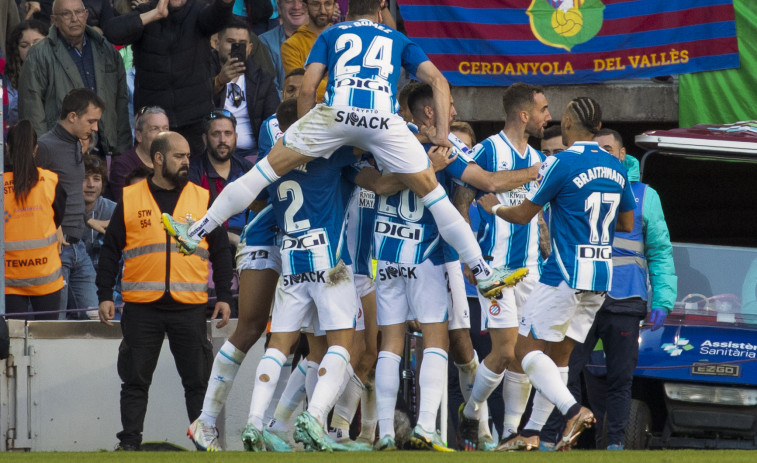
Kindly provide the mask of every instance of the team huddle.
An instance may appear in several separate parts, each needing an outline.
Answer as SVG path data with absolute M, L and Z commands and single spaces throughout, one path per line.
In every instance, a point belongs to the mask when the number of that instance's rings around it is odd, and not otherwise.
M 420 322 L 424 347 L 418 382 L 422 397 L 409 445 L 419 449 L 449 451 L 437 430 L 437 413 L 442 400 L 449 354 L 459 370 L 464 403 L 459 412 L 458 444 L 465 450 L 529 450 L 554 406 L 565 416 L 566 427 L 557 449 L 571 448 L 579 434 L 595 421 L 591 412 L 577 403 L 566 387 L 567 361 L 574 343 L 583 341 L 610 287 L 614 230 L 631 231 L 635 201 L 623 164 L 591 140 L 601 125 L 601 108 L 592 98 L 572 99 L 560 118 L 566 151 L 547 157 L 527 144 L 529 136 L 541 138 L 550 116 L 542 89 L 519 83 L 505 90 L 506 128 L 470 149 L 449 130 L 455 112 L 447 81 L 416 44 L 380 22 L 380 0 L 349 0 L 349 21 L 333 26 L 319 35 L 310 53 L 299 98 L 284 101 L 267 126 L 280 128 L 272 147 L 247 174 L 226 186 L 203 217 L 190 224 L 164 213 L 163 224 L 187 255 L 204 246 L 204 237 L 231 216 L 250 207 L 257 211 L 243 232 L 237 257 L 238 270 L 252 269 L 258 281 L 241 281 L 257 288 L 276 277 L 270 340 L 256 372 L 249 417 L 241 439 L 250 451 L 290 451 L 294 440 L 310 451 L 396 450 L 394 419 L 407 320 Z M 215 423 L 253 336 L 240 327 L 261 314 L 244 312 L 241 307 L 238 329 L 216 355 L 201 415 L 187 432 L 199 450 L 220 451 Z M 461 262 L 469 279 L 477 282 L 482 310 L 492 341 L 492 352 L 480 362 L 466 335 L 469 325 Z M 505 437 L 495 444 L 488 426 L 487 397 L 504 381 Z M 413 125 L 398 115 L 401 101 L 397 87 L 402 67 L 419 80 L 406 95 Z M 307 334 L 310 352 L 294 369 L 287 368 L 302 331 Z M 482 218 L 477 240 L 463 214 L 475 197 Z M 517 432 L 532 386 L 537 390 L 529 423 Z M 347 432 L 359 405 L 363 424 L 357 441 L 351 441 Z M 326 73 L 329 79 L 324 103 L 315 104 L 316 87 Z M 271 300 L 264 297 L 255 310 L 267 317 Z M 307 408 L 291 423 L 294 412 L 307 395 Z M 552 251 L 541 266 L 541 251 L 545 244 Z M 548 231 L 538 223 L 548 214 Z M 377 260 L 375 282 L 370 260 Z

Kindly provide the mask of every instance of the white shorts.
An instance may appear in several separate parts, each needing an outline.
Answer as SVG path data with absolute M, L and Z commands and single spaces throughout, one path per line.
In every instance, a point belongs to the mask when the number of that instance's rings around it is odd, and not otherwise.
M 538 282 L 531 293 L 522 309 L 522 315 L 518 333 L 523 336 L 528 336 L 530 332 L 534 338 L 551 342 L 561 342 L 566 336 L 580 343 L 584 341 L 593 323 L 596 313 L 604 302 L 605 292 L 584 291 L 571 288 L 563 281 L 556 287 Z
M 444 264 L 447 272 L 449 280 L 449 286 L 451 297 L 451 308 L 449 314 L 449 319 L 448 330 L 463 329 L 470 329 L 470 313 L 466 294 L 464 278 L 460 262 L 456 261 Z
M 412 319 L 417 318 L 420 323 L 440 323 L 447 320 L 451 304 L 451 300 L 448 286 L 447 273 L 444 265 L 434 265 L 429 259 L 420 264 L 400 264 L 383 261 L 378 261 L 377 270 L 377 321 L 379 326 L 399 324 Z
M 487 298 L 479 293 L 478 296 L 481 309 L 481 330 L 485 331 L 491 328 L 499 329 L 514 328 L 518 327 L 522 308 L 539 279 L 539 272 L 535 269 L 531 269 L 528 275 L 514 287 L 510 288 L 504 288 L 500 299 Z
M 313 323 L 315 332 L 354 328 L 358 311 L 358 300 L 351 267 L 340 261 L 336 267 L 328 270 L 281 276 L 277 288 L 271 325 L 271 332 L 290 332 L 297 331 Z
M 376 285 L 372 278 L 366 275 L 358 274 L 354 275 L 355 284 L 358 296 L 361 299 L 376 290 Z
M 236 259 L 237 271 L 240 272 L 244 270 L 262 270 L 271 269 L 281 274 L 281 261 L 280 248 L 277 246 L 248 246 L 240 245 L 237 250 Z
M 356 146 L 372 153 L 380 169 L 396 173 L 416 173 L 427 169 L 430 165 L 428 156 L 419 141 L 408 128 L 406 123 L 399 115 L 377 110 L 351 107 L 332 107 L 322 103 L 317 105 L 288 129 L 283 136 L 283 145 L 304 155 L 316 158 L 329 158 L 340 146 Z

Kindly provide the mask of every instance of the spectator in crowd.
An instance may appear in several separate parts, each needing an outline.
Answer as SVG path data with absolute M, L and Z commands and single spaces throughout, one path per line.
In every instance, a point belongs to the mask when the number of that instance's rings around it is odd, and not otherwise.
M 153 8 L 141 4 L 133 13 L 113 18 L 106 24 L 105 33 L 109 40 L 118 45 L 132 44 L 135 70 L 134 108 L 159 105 L 166 111 L 173 130 L 182 134 L 190 144 L 193 156 L 202 154 L 202 119 L 213 109 L 212 94 L 212 77 L 210 72 L 211 52 L 209 38 L 221 30 L 231 17 L 233 0 L 214 0 L 210 3 L 200 0 L 159 0 Z
M 169 130 L 169 120 L 165 110 L 158 106 L 148 106 L 140 109 L 135 117 L 135 134 L 136 146 L 114 158 L 110 167 L 110 179 L 111 191 L 113 198 L 116 202 L 121 199 L 123 187 L 128 184 L 124 181 L 126 175 L 138 167 L 153 168 L 150 152 L 151 143 L 158 134 Z
M 18 25 L 20 21 L 18 9 L 15 0 L 2 0 L 0 3 L 0 47 L 4 57 L 8 56 L 6 44 L 10 39 L 11 33 Z
M 297 68 L 304 68 L 311 49 L 318 35 L 331 25 L 331 21 L 335 6 L 334 0 L 307 0 L 305 3 L 309 19 L 307 23 L 299 27 L 281 46 L 281 55 L 284 72 L 287 73 Z M 320 102 L 324 96 L 328 77 L 326 74 L 319 84 L 316 95 L 316 102 Z
M 107 174 L 107 166 L 105 161 L 95 155 L 84 155 L 85 177 L 83 184 L 83 192 L 85 208 L 86 224 L 88 228 L 85 232 L 82 239 L 95 269 L 97 268 L 100 250 L 108 224 L 115 208 L 116 203 L 102 196 L 106 184 Z
M 30 305 L 34 312 L 55 310 L 59 308 L 64 282 L 59 252 L 60 228 L 66 205 L 66 195 L 55 173 L 35 166 L 34 156 L 37 150 L 37 137 L 29 121 L 21 121 L 9 131 L 6 146 L 4 182 L 4 204 L 5 226 L 4 231 L 5 253 L 5 313 L 26 313 Z M 33 317 L 39 320 L 53 320 L 59 318 L 57 313 Z
M 61 100 L 73 88 L 87 88 L 98 95 L 105 103 L 98 141 L 102 155 L 119 153 L 131 147 L 132 140 L 128 117 L 128 93 L 124 68 L 121 56 L 100 34 L 85 23 L 88 13 L 81 0 L 57 0 L 54 4 L 52 19 L 53 24 L 46 38 L 30 51 L 22 69 L 19 84 L 19 116 L 32 122 L 36 131 L 42 133 L 54 128 L 61 110 Z
M 634 228 L 630 233 L 616 232 L 613 244 L 613 267 L 612 286 L 596 316 L 584 343 L 576 345 L 570 357 L 568 376 L 568 386 L 576 400 L 581 400 L 581 372 L 585 374 L 589 402 L 597 422 L 597 429 L 607 428 L 607 450 L 622 450 L 625 432 L 629 417 L 633 376 L 638 358 L 639 323 L 647 315 L 647 306 L 651 307 L 650 321 L 653 325 L 652 330 L 660 329 L 677 298 L 677 279 L 668 229 L 665 221 L 659 196 L 655 190 L 640 181 L 639 164 L 635 157 L 627 156 L 621 135 L 613 129 L 600 129 L 594 138 L 601 148 L 621 160 L 626 168 L 638 206 L 634 210 Z M 595 376 L 584 370 L 599 339 L 601 339 L 606 360 L 606 377 Z M 553 448 L 565 421 L 554 411 L 542 433 L 543 447 Z M 650 285 L 652 298 L 648 300 Z M 597 443 L 601 437 L 598 432 Z
M 124 180 L 126 186 L 134 184 L 149 177 L 153 173 L 153 169 L 146 166 L 139 166 L 127 174 Z
M 189 170 L 189 180 L 205 189 L 209 190 L 211 201 L 215 199 L 226 184 L 240 177 L 252 168 L 252 163 L 246 159 L 236 155 L 236 150 L 238 134 L 234 131 L 238 130 L 237 121 L 233 114 L 225 110 L 215 110 L 207 117 L 203 138 L 206 148 L 203 155 L 192 160 Z M 242 212 L 231 217 L 226 224 L 229 240 L 235 248 L 239 242 L 239 238 L 246 223 L 246 213 Z
M 549 156 L 556 154 L 563 151 L 568 148 L 563 144 L 562 137 L 562 133 L 560 125 L 555 125 L 544 129 L 544 138 L 541 140 L 540 149 L 544 155 Z
M 236 1 L 244 4 L 244 13 L 250 28 L 255 35 L 260 35 L 273 28 L 279 24 L 278 13 L 276 5 L 276 0 L 238 0 Z
M 188 142 L 176 132 L 160 133 L 151 144 L 151 154 L 155 168 L 152 177 L 125 188 L 122 201 L 118 203 L 107 231 L 101 252 L 97 281 L 100 321 L 110 326 L 114 316 L 113 289 L 119 269 L 119 260 L 124 257 L 122 293 L 125 304 L 121 320 L 123 340 L 118 353 L 118 371 L 122 382 L 120 406 L 123 430 L 117 434 L 120 450 L 139 450 L 151 381 L 164 338 L 167 334 L 184 390 L 187 411 L 190 422 L 199 416 L 209 376 L 212 349 L 206 333 L 206 318 L 208 259 L 212 262 L 218 301 L 212 316 L 223 315 L 218 327 L 225 326 L 229 319 L 231 295 L 229 285 L 232 275 L 231 257 L 226 233 L 221 229 L 202 240 L 200 255 L 184 256 L 168 241 L 160 219 L 162 211 L 178 211 L 185 216 L 202 217 L 210 200 L 208 191 L 187 181 L 190 152 Z
M 237 155 L 254 161 L 258 153 L 257 142 L 262 122 L 274 113 L 280 101 L 273 82 L 273 75 L 260 67 L 251 55 L 253 39 L 257 40 L 254 35 L 247 30 L 243 22 L 233 22 L 219 33 L 217 48 L 221 66 L 219 71 L 215 68 L 212 73 L 217 74 L 214 81 L 214 102 L 216 107 L 227 110 L 236 117 L 237 145 Z M 246 62 L 241 62 L 235 57 L 231 57 L 233 44 L 239 44 L 245 54 Z M 263 52 L 263 56 L 268 62 L 268 55 L 261 44 L 256 43 L 255 47 Z
M 4 87 L 7 93 L 9 102 L 7 114 L 5 114 L 5 122 L 8 127 L 14 125 L 18 122 L 18 95 L 19 79 L 21 72 L 22 66 L 28 55 L 29 50 L 31 46 L 43 40 L 47 32 L 47 28 L 42 22 L 35 20 L 31 20 L 20 23 L 13 29 L 7 42 L 7 49 L 3 48 L 6 58 L 6 63 L 3 75 L 3 81 Z
M 81 140 L 89 137 L 96 131 L 105 103 L 93 92 L 84 88 L 78 88 L 70 91 L 63 99 L 59 122 L 54 128 L 40 137 L 36 160 L 39 167 L 55 172 L 67 195 L 65 214 L 62 221 L 63 245 L 61 256 L 64 281 L 67 289 L 61 292 L 60 309 L 87 308 L 97 307 L 97 297 L 94 284 L 95 278 L 95 271 L 82 239 L 86 229 L 84 216 L 85 208 L 82 186 L 85 178 L 85 170 L 81 149 Z M 78 313 L 72 313 L 67 317 L 72 319 L 85 318 Z M 91 311 L 89 315 L 96 316 L 96 311 Z
M 301 26 L 307 23 L 309 19 L 303 0 L 278 0 L 278 8 L 280 24 L 272 29 L 260 35 L 259 38 L 266 47 L 268 51 L 275 70 L 275 84 L 277 89 L 281 94 L 283 88 L 283 84 L 286 74 L 282 63 L 281 54 L 281 45 Z
M 114 11 L 109 0 L 83 0 L 84 6 L 88 12 L 86 20 L 87 25 L 96 28 L 102 33 L 102 25 L 114 15 Z M 26 15 L 26 19 L 34 18 L 49 24 L 54 10 L 54 0 L 27 0 L 25 3 Z

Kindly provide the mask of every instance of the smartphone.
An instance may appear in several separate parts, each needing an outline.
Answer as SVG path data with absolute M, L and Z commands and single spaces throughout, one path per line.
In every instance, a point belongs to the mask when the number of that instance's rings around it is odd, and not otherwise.
M 231 58 L 236 58 L 239 62 L 243 63 L 246 61 L 245 50 L 245 43 L 236 42 L 231 44 L 231 48 L 230 55 Z

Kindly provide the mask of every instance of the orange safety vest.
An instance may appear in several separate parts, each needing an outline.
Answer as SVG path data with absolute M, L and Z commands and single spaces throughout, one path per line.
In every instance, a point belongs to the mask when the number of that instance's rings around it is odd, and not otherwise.
M 29 193 L 24 204 L 17 203 L 15 198 L 12 173 L 4 173 L 5 247 L 5 294 L 32 296 L 38 296 L 50 294 L 61 289 L 64 285 L 54 219 L 53 205 L 58 178 L 57 174 L 38 167 L 39 180 Z
M 123 203 L 126 238 L 126 244 L 123 250 L 124 265 L 122 281 L 122 294 L 124 302 L 149 303 L 158 300 L 168 291 L 176 302 L 188 304 L 205 304 L 208 300 L 208 245 L 206 240 L 202 239 L 197 250 L 193 255 L 187 256 L 180 253 L 177 244 L 164 230 L 161 219 L 161 212 L 150 191 L 147 179 L 123 188 Z M 209 198 L 209 191 L 189 182 L 183 188 L 172 215 L 198 219 L 206 214 Z M 166 268 L 171 268 L 167 276 Z

